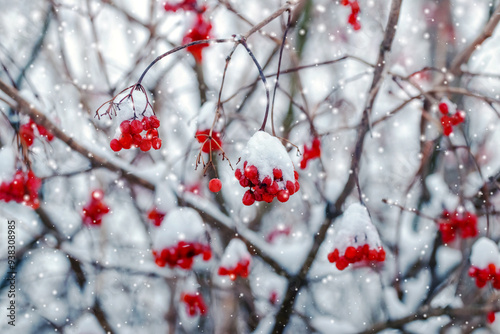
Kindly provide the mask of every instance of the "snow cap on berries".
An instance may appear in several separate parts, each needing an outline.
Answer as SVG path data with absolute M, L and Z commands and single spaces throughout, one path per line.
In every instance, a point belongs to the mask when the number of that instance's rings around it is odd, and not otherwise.
M 273 169 L 281 169 L 284 182 L 289 181 L 295 182 L 294 173 L 294 166 L 285 148 L 282 144 L 279 139 L 263 131 L 257 131 L 249 140 L 242 156 L 242 161 L 246 161 L 248 165 L 253 165 L 258 169 L 259 175 L 259 179 L 261 182 L 268 176 L 273 177 Z
M 497 267 L 500 267 L 500 254 L 498 246 L 495 242 L 490 239 L 485 237 L 481 237 L 476 241 L 472 247 L 472 251 L 470 259 L 471 261 L 471 265 L 477 268 L 483 269 L 487 267 L 491 264 L 493 264 Z
M 336 227 L 333 241 L 334 245 L 339 251 L 343 251 L 350 246 L 358 246 L 368 244 L 370 249 L 381 247 L 381 242 L 377 231 L 370 218 L 366 207 L 358 203 L 355 203 L 350 205 L 344 213 L 342 218 Z
M 192 242 L 199 241 L 204 235 L 205 231 L 202 219 L 194 209 L 183 207 L 171 211 L 165 218 L 161 228 L 159 228 L 153 238 L 153 249 L 160 250 L 176 245 L 180 241 Z
M 219 275 L 228 275 L 231 280 L 235 280 L 236 276 L 247 277 L 249 273 L 249 266 L 251 262 L 251 256 L 244 242 L 237 238 L 233 238 L 230 242 L 226 248 L 222 257 L 220 264 L 219 271 L 218 270 Z

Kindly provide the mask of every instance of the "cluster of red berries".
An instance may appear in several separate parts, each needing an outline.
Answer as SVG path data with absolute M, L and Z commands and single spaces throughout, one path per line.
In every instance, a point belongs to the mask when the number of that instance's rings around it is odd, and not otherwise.
M 188 31 L 184 37 L 183 36 L 182 44 L 187 44 L 192 42 L 211 38 L 210 33 L 212 29 L 212 24 L 204 18 L 203 14 L 207 8 L 206 6 L 198 6 L 197 1 L 195 0 L 182 0 L 181 2 L 174 4 L 166 3 L 164 7 L 166 11 L 170 11 L 175 12 L 180 9 L 196 13 L 196 16 L 194 24 Z M 201 63 L 202 59 L 202 51 L 204 48 L 209 46 L 209 44 L 199 44 L 188 47 L 187 51 L 191 53 L 195 59 L 197 63 Z
M 207 307 L 202 297 L 199 293 L 192 294 L 188 293 L 184 293 L 183 295 L 182 293 L 182 301 L 186 304 L 187 310 L 188 315 L 192 317 L 197 315 L 198 313 L 202 315 L 206 314 L 207 310 Z
M 202 254 L 203 260 L 206 261 L 210 260 L 212 253 L 209 245 L 204 245 L 197 242 L 193 242 L 179 241 L 177 245 L 167 248 L 166 248 L 159 252 L 153 250 L 153 255 L 155 259 L 155 262 L 158 266 L 163 267 L 167 264 L 172 268 L 176 266 L 187 270 L 191 269 L 194 261 L 195 256 Z
M 14 201 L 31 207 L 36 210 L 40 204 L 38 197 L 38 193 L 41 186 L 41 179 L 40 181 L 30 169 L 26 175 L 22 170 L 18 170 L 15 174 L 13 180 L 9 182 L 2 182 L 0 186 L 0 199 L 7 202 Z
M 299 174 L 294 170 L 295 183 L 289 180 L 285 182 L 285 187 L 281 187 L 278 183 L 283 181 L 283 174 L 281 169 L 275 168 L 273 170 L 273 176 L 266 176 L 261 182 L 259 179 L 259 172 L 256 166 L 252 165 L 247 166 L 247 162 L 245 160 L 243 172 L 239 168 L 235 170 L 235 175 L 242 187 L 250 187 L 251 189 L 247 190 L 244 195 L 242 201 L 244 205 L 250 206 L 256 201 L 264 201 L 270 204 L 276 196 L 280 202 L 287 202 L 290 196 L 297 192 L 300 188 L 298 180 Z
M 477 224 L 477 216 L 467 211 L 463 212 L 459 212 L 456 210 L 451 213 L 447 210 L 444 210 L 439 221 L 439 229 L 441 233 L 443 243 L 447 243 L 451 242 L 455 239 L 458 232 L 462 238 L 474 237 L 478 235 Z
M 148 212 L 148 219 L 150 219 L 155 226 L 160 226 L 166 214 L 162 212 L 158 211 L 159 210 L 155 207 Z
M 486 285 L 488 281 L 492 281 L 493 288 L 500 290 L 500 268 L 496 268 L 495 264 L 491 263 L 485 268 L 481 269 L 474 266 L 471 266 L 469 270 L 469 276 L 475 279 L 475 283 L 478 288 L 482 288 Z
M 443 132 L 445 136 L 449 136 L 453 131 L 453 126 L 459 125 L 465 121 L 465 112 L 458 110 L 453 114 L 450 114 L 448 104 L 442 101 L 438 106 L 439 110 L 443 116 L 442 116 L 440 120 L 443 128 Z
M 173 4 L 168 2 L 164 4 L 164 9 L 167 11 L 175 12 L 180 9 L 186 11 L 203 11 L 207 8 L 203 7 L 199 8 L 198 9 L 197 0 L 182 0 L 181 2 L 175 3 Z
M 40 136 L 45 137 L 49 142 L 53 140 L 55 136 L 51 133 L 44 127 L 35 123 L 31 118 L 29 122 L 21 126 L 19 130 L 19 133 L 24 143 L 29 147 L 33 144 L 35 137 L 35 128 L 36 128 Z
M 300 163 L 300 168 L 304 170 L 307 166 L 308 161 L 317 158 L 319 158 L 321 154 L 320 143 L 320 139 L 318 138 L 314 138 L 312 142 L 312 144 L 310 148 L 308 148 L 305 144 L 304 147 L 304 152 L 303 157 Z
M 119 139 L 114 139 L 110 141 L 110 146 L 113 151 L 117 152 L 123 149 L 129 149 L 133 147 L 138 147 L 145 152 L 153 148 L 157 150 L 161 148 L 162 142 L 159 136 L 157 128 L 160 126 L 160 122 L 157 117 L 153 115 L 150 117 L 143 117 L 142 121 L 136 120 L 129 121 L 127 120 L 123 121 L 120 125 L 121 134 Z
M 213 131 L 212 130 L 212 134 L 210 137 L 210 129 L 205 129 L 207 130 L 199 130 L 197 131 L 195 136 L 199 143 L 203 144 L 201 150 L 205 153 L 211 153 L 209 152 L 220 150 L 222 146 L 221 136 L 219 132 Z
M 332 252 L 328 254 L 328 259 L 330 263 L 336 263 L 336 267 L 340 270 L 344 270 L 349 264 L 359 262 L 376 262 L 374 261 L 382 262 L 385 260 L 386 254 L 382 246 L 377 249 L 370 249 L 370 245 L 366 244 L 356 248 L 352 246 L 347 247 L 343 255 L 342 256 L 337 248 Z
M 103 202 L 104 192 L 101 190 L 94 190 L 92 193 L 90 202 L 83 208 L 83 223 L 88 226 L 101 226 L 103 216 L 109 213 L 110 211 L 109 207 Z
M 351 25 L 354 30 L 359 30 L 361 27 L 360 22 L 359 24 L 358 17 L 360 12 L 360 8 L 359 4 L 357 0 L 342 0 L 341 3 L 344 6 L 350 6 L 351 8 L 351 13 L 348 19 L 348 23 Z
M 236 280 L 236 277 L 239 276 L 244 278 L 248 277 L 249 273 L 249 269 L 250 261 L 248 258 L 244 258 L 240 260 L 239 261 L 235 267 L 230 268 L 222 267 L 224 266 L 219 267 L 218 271 L 218 275 L 225 276 L 227 275 L 232 281 Z
M 212 24 L 208 21 L 206 21 L 204 17 L 200 12 L 196 16 L 195 22 L 193 26 L 183 38 L 182 43 L 187 44 L 192 42 L 211 38 L 210 33 L 212 29 Z M 191 53 L 195 59 L 197 63 L 201 63 L 202 59 L 202 50 L 210 44 L 206 43 L 204 44 L 199 44 L 187 47 L 187 51 Z

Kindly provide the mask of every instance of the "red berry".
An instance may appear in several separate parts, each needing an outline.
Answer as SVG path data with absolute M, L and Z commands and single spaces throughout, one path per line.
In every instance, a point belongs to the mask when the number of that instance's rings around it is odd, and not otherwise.
M 135 120 L 131 122 L 131 132 L 134 134 L 140 134 L 143 130 L 143 126 L 140 120 Z
M 216 193 L 220 191 L 222 187 L 222 183 L 221 183 L 220 179 L 216 178 L 214 178 L 210 180 L 209 185 L 209 190 L 212 192 Z
M 121 145 L 124 149 L 130 149 L 133 143 L 133 139 L 131 135 L 128 132 L 120 137 L 119 141 Z
M 487 315 L 487 320 L 489 324 L 490 322 L 490 324 L 494 322 L 495 320 L 495 314 L 492 310 L 492 312 L 489 312 Z
M 290 195 L 288 190 L 281 190 L 280 192 L 279 190 L 277 197 L 279 201 L 283 203 L 288 201 Z
M 283 179 L 282 178 L 282 171 L 280 169 L 274 168 L 273 171 L 273 176 L 275 180 Z
M 145 152 L 150 150 L 152 146 L 151 140 L 145 139 L 141 141 L 140 147 L 141 151 L 143 151 Z
M 154 115 L 149 118 L 149 121 L 151 125 L 151 127 L 156 129 L 157 128 L 160 126 L 160 122 L 158 118 Z
M 244 170 L 244 173 L 246 177 L 250 180 L 252 180 L 258 178 L 259 173 L 257 167 L 256 167 L 252 165 L 251 166 L 247 166 Z
M 438 107 L 440 111 L 443 115 L 445 115 L 449 113 L 449 109 L 447 104 L 443 102 L 439 103 Z
M 244 195 L 242 201 L 243 204 L 247 206 L 249 206 L 253 204 L 254 203 L 256 199 L 254 194 L 251 190 L 247 190 Z
M 122 145 L 121 144 L 117 139 L 112 139 L 110 143 L 110 147 L 113 151 L 117 152 L 121 150 L 122 149 Z
M 159 138 L 157 137 L 152 139 L 152 147 L 156 150 L 160 149 L 162 145 L 162 140 Z
M 122 134 L 126 134 L 130 132 L 131 128 L 130 123 L 130 121 L 126 120 L 120 124 L 120 129 L 122 133 Z

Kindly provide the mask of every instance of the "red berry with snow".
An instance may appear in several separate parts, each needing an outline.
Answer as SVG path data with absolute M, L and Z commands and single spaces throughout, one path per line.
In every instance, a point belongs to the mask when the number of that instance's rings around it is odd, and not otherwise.
M 212 192 L 216 193 L 220 191 L 222 187 L 222 185 L 221 181 L 217 178 L 214 178 L 209 181 L 209 190 Z
M 187 44 L 196 41 L 200 40 L 209 39 L 212 28 L 210 21 L 207 21 L 201 13 L 198 13 L 196 16 L 195 22 L 193 26 L 187 33 L 182 40 L 182 44 Z M 191 53 L 195 59 L 197 63 L 201 63 L 202 59 L 202 50 L 210 45 L 207 43 L 205 44 L 199 44 L 187 47 L 187 51 Z
M 350 6 L 351 8 L 351 14 L 349 15 L 348 22 L 352 27 L 355 30 L 359 30 L 361 27 L 358 18 L 360 12 L 360 8 L 359 4 L 357 0 L 342 0 L 341 4 L 344 6 Z
M 256 201 L 262 201 L 271 203 L 275 197 L 281 202 L 287 202 L 290 196 L 298 191 L 298 174 L 294 169 L 293 165 L 284 147 L 278 139 L 262 131 L 258 131 L 249 141 L 242 157 L 244 161 L 243 168 L 238 168 L 235 172 L 235 176 L 242 187 L 249 187 L 250 189 L 245 192 L 242 201 L 244 205 L 250 206 Z
M 148 219 L 152 221 L 155 226 L 160 226 L 166 214 L 160 211 L 155 207 L 148 212 Z
M 142 119 L 135 119 L 131 121 L 127 120 L 122 121 L 119 127 L 119 138 L 115 138 L 111 140 L 110 145 L 111 149 L 116 152 L 122 149 L 130 149 L 133 147 L 137 147 L 145 152 L 153 148 L 157 150 L 161 148 L 162 143 L 158 133 L 159 121 L 156 116 L 152 115 L 151 117 L 143 116 Z
M 443 129 L 443 134 L 448 137 L 453 131 L 453 126 L 457 126 L 465 121 L 465 112 L 457 109 L 456 105 L 447 99 L 445 98 L 439 103 L 438 108 L 442 115 L 440 119 L 441 124 Z
M 300 164 L 300 169 L 305 169 L 309 160 L 312 160 L 321 157 L 320 140 L 319 138 L 314 138 L 313 140 L 310 148 L 305 145 L 304 148 L 304 152 L 302 160 Z
M 29 147 L 33 145 L 36 134 L 40 135 L 50 142 L 54 139 L 54 135 L 48 131 L 45 127 L 37 124 L 30 118 L 28 123 L 21 125 L 19 129 L 19 134 L 23 143 Z

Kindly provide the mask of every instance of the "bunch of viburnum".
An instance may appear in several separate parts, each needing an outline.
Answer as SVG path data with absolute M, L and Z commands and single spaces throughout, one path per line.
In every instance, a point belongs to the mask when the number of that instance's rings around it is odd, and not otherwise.
M 471 266 L 469 270 L 469 275 L 475 279 L 476 286 L 479 288 L 485 287 L 490 280 L 494 289 L 500 289 L 500 252 L 497 244 L 490 239 L 482 237 L 475 242 L 472 248 L 471 257 L 470 255 Z
M 384 262 L 386 254 L 382 246 L 378 233 L 369 216 L 367 209 L 363 205 L 355 203 L 350 205 L 344 213 L 342 218 L 335 225 L 333 236 L 333 246 L 336 248 L 328 254 L 328 261 L 336 264 L 337 269 L 343 270 L 351 264 L 357 264 L 362 266 L 366 266 L 376 262 Z
M 0 184 L 0 200 L 7 202 L 13 201 L 19 203 L 32 207 L 33 209 L 37 209 L 40 205 L 39 197 L 39 191 L 42 184 L 41 180 L 29 169 L 27 173 L 22 170 L 17 170 L 14 175 L 13 179 L 10 181 L 5 181 Z
M 448 210 L 444 210 L 439 221 L 439 230 L 441 233 L 443 243 L 448 243 L 454 241 L 458 234 L 461 238 L 468 238 L 477 236 L 478 232 L 477 225 L 477 216 L 471 212 L 460 210 L 456 210 L 450 213 Z
M 243 168 L 236 169 L 235 176 L 242 187 L 250 187 L 245 193 L 242 200 L 244 205 L 251 205 L 256 201 L 264 201 L 270 204 L 275 197 L 281 202 L 287 202 L 290 196 L 297 192 L 300 188 L 298 180 L 298 175 L 286 150 L 278 139 L 263 131 L 257 131 L 248 142 L 242 156 L 243 164 Z

